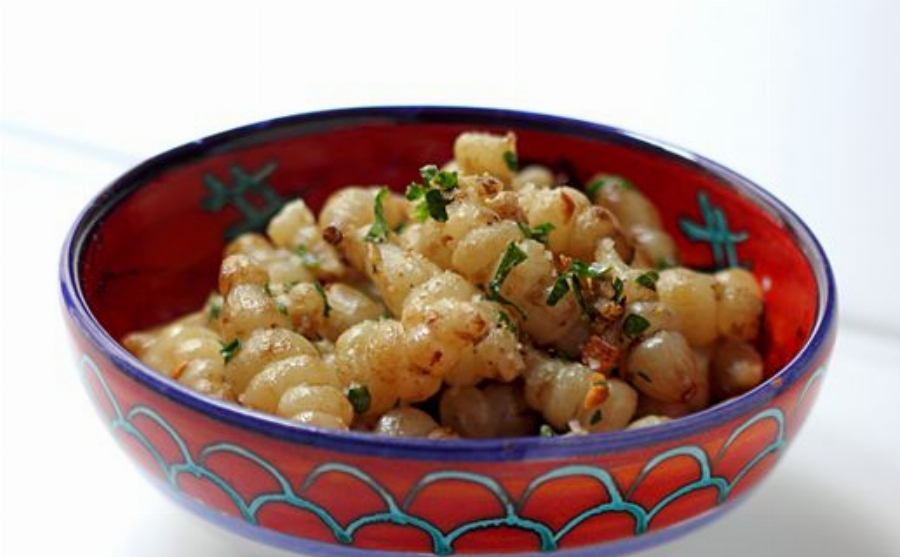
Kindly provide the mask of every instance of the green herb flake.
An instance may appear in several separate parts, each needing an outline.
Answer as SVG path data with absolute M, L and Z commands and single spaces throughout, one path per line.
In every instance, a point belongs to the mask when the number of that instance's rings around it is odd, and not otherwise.
M 458 176 L 457 172 L 439 171 L 436 176 L 432 180 L 432 184 L 435 184 L 444 190 L 451 190 L 458 187 Z
M 594 316 L 595 311 L 587 303 L 582 290 L 581 281 L 577 276 L 573 276 L 572 281 L 571 288 L 577 304 L 579 305 L 585 315 L 591 320 Z
M 307 246 L 303 244 L 299 244 L 293 251 L 301 260 L 303 266 L 309 269 L 317 269 L 320 265 L 320 261 L 317 256 L 308 250 Z
M 518 158 L 516 153 L 512 151 L 505 151 L 503 154 L 503 158 L 506 165 L 508 169 L 514 172 L 518 170 Z
M 277 309 L 279 313 L 285 316 L 289 315 L 287 306 L 282 302 L 278 300 L 277 305 Z
M 230 362 L 235 356 L 241 348 L 241 343 L 240 339 L 236 338 L 230 342 L 226 344 L 223 343 L 220 352 L 222 355 L 226 364 Z
M 590 425 L 595 425 L 602 421 L 603 417 L 601 410 L 597 409 L 592 415 L 590 419 Z
M 325 289 L 321 283 L 316 279 L 313 284 L 317 292 L 323 300 L 323 314 L 326 318 L 330 315 L 331 307 L 328 300 Z
M 375 196 L 374 205 L 374 221 L 365 237 L 365 241 L 372 243 L 382 243 L 386 242 L 390 229 L 384 214 L 384 203 L 385 199 L 389 194 L 388 188 L 381 188 Z
M 648 383 L 652 383 L 652 380 L 645 372 L 641 371 L 637 371 L 635 374 L 641 378 L 643 380 Z
M 545 302 L 550 306 L 555 306 L 570 290 L 570 277 L 565 273 L 563 273 L 558 276 L 554 285 Z
M 611 269 L 608 267 L 604 267 L 597 263 L 588 264 L 579 260 L 573 260 L 570 266 L 570 270 L 576 275 L 582 278 L 589 279 L 597 279 L 602 278 L 608 275 Z
M 623 302 L 624 298 L 624 291 L 625 283 L 618 277 L 614 277 L 612 281 L 612 285 L 614 292 L 613 298 L 612 298 L 614 302 L 619 303 Z
M 636 188 L 627 180 L 619 176 L 613 175 L 604 175 L 593 180 L 585 186 L 585 192 L 592 202 L 596 202 L 597 199 L 601 191 L 608 186 L 618 187 L 622 189 L 631 190 Z
M 427 214 L 436 221 L 445 222 L 448 220 L 448 216 L 446 208 L 450 203 L 452 199 L 445 197 L 440 190 L 432 189 L 426 193 L 424 203 L 427 208 Z
M 402 233 L 405 229 L 408 223 L 404 222 L 400 222 L 394 227 L 393 232 L 398 235 L 402 234 Z
M 436 186 L 444 190 L 451 190 L 458 187 L 458 174 L 454 171 L 446 171 L 440 170 L 434 165 L 426 165 L 420 169 L 420 174 L 423 179 L 425 189 Z
M 371 402 L 371 396 L 367 387 L 365 386 L 360 386 L 356 387 L 353 387 L 348 390 L 347 397 L 353 408 L 356 414 L 363 414 L 370 408 Z
M 527 320 L 527 314 L 515 304 L 501 295 L 500 291 L 503 283 L 514 267 L 524 262 L 527 258 L 527 254 L 518 247 L 514 242 L 510 242 L 507 247 L 493 278 L 487 286 L 488 299 L 513 307 L 517 311 Z
M 633 313 L 629 313 L 626 317 L 623 323 L 622 329 L 625 335 L 633 338 L 638 336 L 646 330 L 650 326 L 650 322 L 642 316 Z
M 655 271 L 651 270 L 644 273 L 639 276 L 635 279 L 635 282 L 646 288 L 656 292 L 656 284 L 659 278 L 659 273 Z
M 427 220 L 430 216 L 428 204 L 424 200 L 413 208 L 413 218 L 418 222 L 423 222 Z
M 672 268 L 676 266 L 676 262 L 666 257 L 661 257 L 656 261 L 655 266 L 656 270 L 660 271 Z
M 539 436 L 548 438 L 557 436 L 556 431 L 548 424 L 542 424 L 539 429 Z
M 579 260 L 573 260 L 568 269 L 564 272 L 559 274 L 546 301 L 547 305 L 554 306 L 571 290 L 579 305 L 590 318 L 593 312 L 586 302 L 583 293 L 580 279 L 597 279 L 605 277 L 610 272 L 610 268 L 601 266 L 596 263 L 588 264 Z
M 458 187 L 458 174 L 454 171 L 446 171 L 440 170 L 434 165 L 426 165 L 420 169 L 420 174 L 424 181 L 424 185 L 413 184 L 427 190 L 431 187 L 436 186 L 444 190 L 451 190 Z
M 517 222 L 519 228 L 525 238 L 532 239 L 541 243 L 547 245 L 549 238 L 549 234 L 556 228 L 553 224 L 548 222 L 542 223 L 532 228 L 525 223 Z
M 596 202 L 599 193 L 605 184 L 605 180 L 601 179 L 593 181 L 586 185 L 585 192 L 588 197 L 592 202 Z
M 405 196 L 407 200 L 411 201 L 415 201 L 423 198 L 428 191 L 427 187 L 417 183 L 411 183 L 406 190 Z
M 210 297 L 208 304 L 208 314 L 210 320 L 215 320 L 220 317 L 223 305 L 223 297 L 220 295 L 214 295 Z
M 498 315 L 498 323 L 502 326 L 509 330 L 512 334 L 517 334 L 518 330 L 516 324 L 509 315 L 505 311 L 500 311 Z
M 446 222 L 448 218 L 446 207 L 452 202 L 452 198 L 445 196 L 441 190 L 437 189 L 430 189 L 425 186 L 414 183 L 407 187 L 406 198 L 411 201 L 420 201 L 413 209 L 413 216 L 418 222 L 423 222 L 430 217 L 440 222 Z
M 264 283 L 264 290 L 267 296 L 272 297 L 273 297 L 273 293 L 269 282 Z
M 426 165 L 419 170 L 423 180 L 422 184 L 413 182 L 406 188 L 406 198 L 410 201 L 419 201 L 413 210 L 413 216 L 418 222 L 423 222 L 430 217 L 440 222 L 446 222 L 448 218 L 446 208 L 452 201 L 452 196 L 446 193 L 458 187 L 458 176 L 456 172 L 441 171 L 434 165 Z
M 433 165 L 427 165 L 420 168 L 420 174 L 425 183 L 425 185 L 427 188 L 438 173 L 438 170 L 437 166 L 432 164 Z

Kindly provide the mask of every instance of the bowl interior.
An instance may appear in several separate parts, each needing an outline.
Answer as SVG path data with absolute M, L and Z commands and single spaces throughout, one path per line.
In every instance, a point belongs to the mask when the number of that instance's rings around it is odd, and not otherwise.
M 578 187 L 599 171 L 623 175 L 650 197 L 661 211 L 666 229 L 674 236 L 686 266 L 713 269 L 736 264 L 749 267 L 764 286 L 766 305 L 763 339 L 768 374 L 776 372 L 795 356 L 809 336 L 816 319 L 819 296 L 814 273 L 795 232 L 756 191 L 742 186 L 743 178 L 698 158 L 605 127 L 533 115 L 461 109 L 374 109 L 317 114 L 283 119 L 226 133 L 176 149 L 133 170 L 97 199 L 88 213 L 76 262 L 83 296 L 96 319 L 115 339 L 200 307 L 215 284 L 224 243 L 243 231 L 262 230 L 267 219 L 286 201 L 301 196 L 316 210 L 334 189 L 353 184 L 385 184 L 398 191 L 417 178 L 420 166 L 449 160 L 454 137 L 464 130 L 516 131 L 521 164 L 542 163 L 569 177 L 569 183 Z

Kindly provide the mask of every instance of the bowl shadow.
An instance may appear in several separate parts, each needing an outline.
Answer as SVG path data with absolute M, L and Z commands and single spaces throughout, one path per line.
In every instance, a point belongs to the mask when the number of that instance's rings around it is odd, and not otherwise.
M 898 553 L 891 536 L 883 530 L 884 520 L 880 523 L 873 521 L 858 500 L 853 500 L 822 481 L 782 467 L 742 503 L 717 521 L 678 540 L 634 555 L 638 557 L 670 557 L 684 555 L 694 557 L 721 557 L 725 550 L 730 557 L 757 557 L 765 555 L 775 557 L 828 556 L 864 555 L 868 557 L 895 557 Z

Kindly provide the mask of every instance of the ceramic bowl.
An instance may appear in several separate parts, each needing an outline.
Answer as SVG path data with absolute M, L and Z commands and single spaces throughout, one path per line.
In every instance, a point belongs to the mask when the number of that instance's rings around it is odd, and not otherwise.
M 62 251 L 61 280 L 64 311 L 76 349 L 79 371 L 104 423 L 147 478 L 179 503 L 222 527 L 263 542 L 311 555 L 533 554 L 539 552 L 592 556 L 628 552 L 663 541 L 713 519 L 740 500 L 769 473 L 795 437 L 814 400 L 835 339 L 836 289 L 824 252 L 809 230 L 790 209 L 742 176 L 690 152 L 625 131 L 559 117 L 491 109 L 420 107 L 392 107 L 340 110 L 292 116 L 236 129 L 176 148 L 137 166 L 99 194 L 78 218 Z M 331 191 L 348 184 L 390 184 L 398 189 L 416 178 L 419 166 L 449 160 L 454 136 L 469 129 L 517 132 L 522 163 L 541 162 L 566 175 L 576 187 L 599 170 L 627 176 L 658 205 L 687 265 L 707 269 L 741 264 L 753 270 L 765 289 L 763 341 L 768 379 L 749 393 L 696 414 L 650 428 L 581 437 L 443 441 L 387 438 L 358 433 L 321 431 L 203 397 L 142 364 L 118 344 L 123 335 L 200 307 L 215 281 L 223 243 L 242 232 L 259 229 L 285 201 L 300 195 L 316 210 Z

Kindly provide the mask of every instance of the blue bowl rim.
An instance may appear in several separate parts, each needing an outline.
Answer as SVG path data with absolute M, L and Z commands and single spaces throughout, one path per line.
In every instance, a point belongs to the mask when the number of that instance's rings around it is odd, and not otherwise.
M 833 272 L 823 248 L 808 227 L 794 212 L 774 196 L 740 174 L 695 153 L 643 135 L 613 127 L 570 118 L 515 110 L 448 106 L 383 106 L 334 109 L 286 116 L 239 127 L 179 146 L 149 159 L 122 175 L 98 194 L 76 219 L 62 247 L 60 273 L 63 303 L 83 334 L 125 375 L 174 402 L 223 422 L 285 441 L 332 451 L 396 458 L 448 461 L 496 461 L 547 459 L 618 453 L 670 442 L 714 428 L 757 409 L 804 376 L 833 341 L 837 307 L 836 287 Z M 86 304 L 77 275 L 81 253 L 93 230 L 119 202 L 162 171 L 194 162 L 208 155 L 247 145 L 246 141 L 266 141 L 298 126 L 310 129 L 310 133 L 366 123 L 468 123 L 477 126 L 529 128 L 615 143 L 655 153 L 712 176 L 768 212 L 787 229 L 804 254 L 814 274 L 818 289 L 817 316 L 809 337 L 791 361 L 756 388 L 740 396 L 691 415 L 652 427 L 575 437 L 525 437 L 477 440 L 434 440 L 384 437 L 365 433 L 335 431 L 312 428 L 200 395 L 139 361 L 105 331 Z

